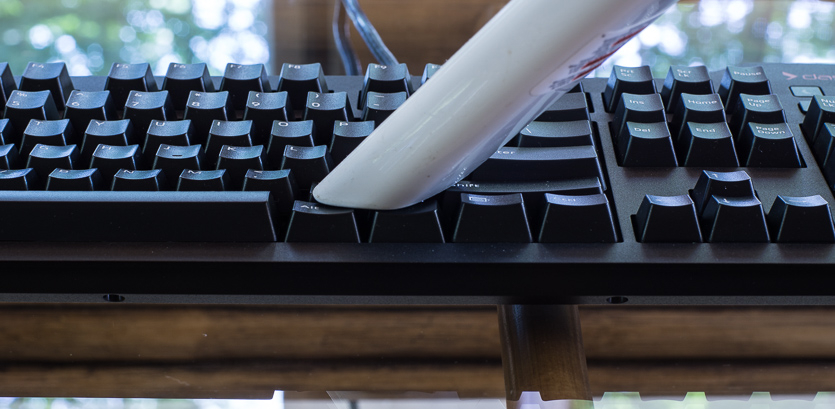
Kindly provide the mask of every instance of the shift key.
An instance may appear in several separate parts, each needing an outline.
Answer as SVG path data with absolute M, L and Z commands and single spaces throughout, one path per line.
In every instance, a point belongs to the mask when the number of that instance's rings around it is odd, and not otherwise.
M 508 147 L 502 148 L 495 153 L 486 161 L 472 172 L 467 180 L 474 181 L 528 182 L 537 181 L 558 181 L 594 177 L 604 180 L 597 154 L 594 146 L 572 146 L 568 147 L 524 148 Z

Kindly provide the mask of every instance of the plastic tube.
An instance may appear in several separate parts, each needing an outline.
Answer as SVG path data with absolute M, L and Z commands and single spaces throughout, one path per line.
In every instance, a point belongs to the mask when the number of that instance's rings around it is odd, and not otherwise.
M 335 206 L 375 209 L 397 209 L 422 201 L 442 191 L 466 176 L 554 101 L 566 92 L 631 38 L 662 14 L 676 0 L 512 0 L 443 65 L 441 69 L 386 120 L 313 190 L 316 201 Z

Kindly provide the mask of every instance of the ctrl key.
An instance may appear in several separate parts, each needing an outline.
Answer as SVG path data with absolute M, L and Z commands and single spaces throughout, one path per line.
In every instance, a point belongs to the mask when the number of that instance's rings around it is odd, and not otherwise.
M 648 243 L 694 243 L 702 241 L 695 205 L 691 198 L 687 195 L 671 196 L 664 196 L 646 195 L 643 200 L 636 215 L 632 216 L 638 242 Z
M 810 243 L 835 243 L 835 231 L 829 205 L 825 199 L 818 195 L 803 197 L 792 197 L 779 195 L 775 200 L 767 216 L 767 220 L 774 242 L 781 243 L 803 242 Z
M 613 243 L 617 241 L 617 235 L 608 198 L 604 194 L 582 195 L 564 195 L 545 193 L 545 199 L 546 205 L 538 241 L 542 243 Z

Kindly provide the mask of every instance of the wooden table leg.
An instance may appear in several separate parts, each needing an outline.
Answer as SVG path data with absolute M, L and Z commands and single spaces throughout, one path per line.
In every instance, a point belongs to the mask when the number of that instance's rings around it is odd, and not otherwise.
M 592 398 L 589 385 L 577 305 L 500 305 L 498 309 L 499 325 L 502 347 L 502 354 L 508 409 L 520 407 L 522 403 L 538 403 L 529 400 L 545 402 L 563 400 L 584 400 L 590 402 Z M 539 392 L 539 398 L 531 394 Z

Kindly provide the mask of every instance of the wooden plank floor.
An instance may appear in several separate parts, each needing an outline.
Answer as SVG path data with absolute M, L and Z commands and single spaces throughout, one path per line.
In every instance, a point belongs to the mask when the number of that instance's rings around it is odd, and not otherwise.
M 503 384 L 496 307 L 312 307 L 108 305 L 5 305 L 0 310 L 0 396 L 271 397 L 274 389 L 297 391 L 353 390 L 360 391 L 456 391 L 462 396 L 503 396 Z M 688 391 L 703 391 L 714 394 L 745 394 L 760 390 L 776 393 L 812 393 L 831 389 L 835 382 L 835 309 L 827 307 L 693 307 L 671 308 L 645 307 L 582 307 L 580 313 L 591 386 L 596 396 L 606 391 L 634 391 L 652 395 L 680 395 Z

